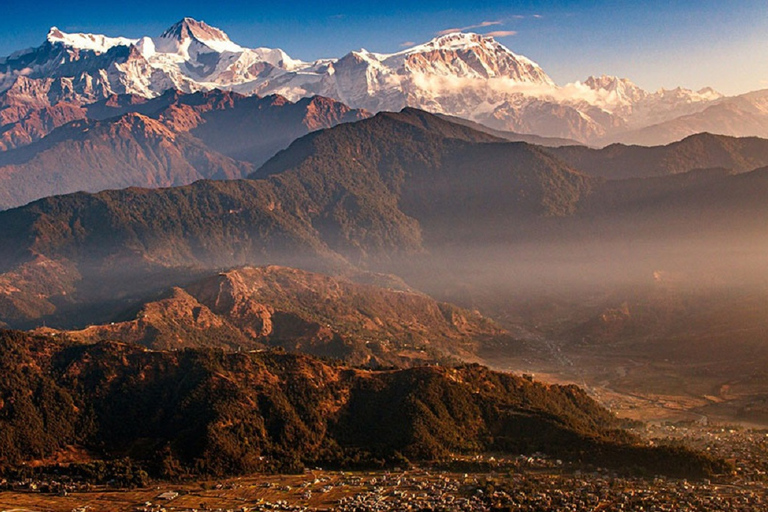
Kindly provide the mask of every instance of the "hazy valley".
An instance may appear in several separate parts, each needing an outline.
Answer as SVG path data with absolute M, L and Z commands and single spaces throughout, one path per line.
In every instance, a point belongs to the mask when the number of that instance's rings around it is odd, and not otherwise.
M 455 32 L 389 55 L 360 50 L 336 59 L 301 62 L 274 48 L 242 48 L 220 30 L 186 17 L 158 37 L 118 38 L 51 30 L 43 45 L 0 59 L 0 463 L 3 490 L 22 493 L 19 503 L 0 491 L 0 508 L 24 505 L 23 492 L 55 476 L 79 493 L 87 485 L 147 488 L 149 481 L 185 481 L 297 472 L 310 468 L 370 470 L 380 484 L 394 471 L 416 471 L 429 490 L 422 498 L 438 509 L 482 510 L 534 504 L 534 492 L 515 498 L 515 488 L 547 488 L 546 474 L 584 504 L 583 489 L 620 481 L 623 490 L 652 480 L 662 505 L 679 505 L 677 478 L 699 479 L 697 494 L 731 502 L 732 509 L 758 507 L 768 465 L 763 431 L 768 425 L 768 240 L 768 119 L 764 90 L 729 98 L 711 89 L 644 91 L 626 79 L 605 76 L 560 86 L 533 62 L 486 36 Z M 317 480 L 358 489 L 312 505 L 369 511 L 363 492 L 384 496 L 383 484 L 360 488 L 340 474 L 319 471 Z M 641 506 L 613 487 L 610 503 Z M 311 499 L 287 490 L 291 504 Z M 436 484 L 432 466 L 450 476 Z M 465 508 L 446 506 L 449 493 Z M 70 503 L 64 500 L 47 506 L 63 511 Z

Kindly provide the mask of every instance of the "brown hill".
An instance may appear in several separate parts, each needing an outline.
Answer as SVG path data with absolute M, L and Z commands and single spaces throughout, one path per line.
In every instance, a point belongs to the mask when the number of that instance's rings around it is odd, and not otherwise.
M 232 160 L 212 151 L 191 136 L 175 133 L 157 121 L 139 114 L 128 114 L 114 121 L 76 121 L 59 129 L 44 139 L 19 149 L 0 153 L 0 207 L 16 206 L 44 196 L 83 190 L 92 192 L 109 188 L 122 188 L 132 186 L 159 187 L 186 184 L 202 178 L 230 179 L 239 177 L 248 172 L 250 166 Z
M 401 113 L 382 113 L 366 121 L 343 125 L 302 138 L 274 157 L 251 176 L 257 178 L 272 176 L 276 182 L 297 188 L 309 197 L 331 193 L 339 194 L 329 227 L 337 223 L 361 222 L 362 218 L 347 218 L 351 212 L 379 209 L 398 210 L 419 222 L 429 244 L 438 244 L 484 233 L 488 227 L 513 233 L 531 219 L 569 215 L 575 211 L 576 205 L 588 195 L 591 185 L 589 178 L 574 171 L 538 147 L 522 143 L 510 143 L 418 110 L 406 108 Z
M 164 299 L 143 304 L 135 318 L 122 322 L 115 322 L 66 333 L 70 339 L 92 343 L 106 338 L 136 343 L 157 349 L 173 349 L 212 346 L 234 350 L 273 347 L 281 347 L 291 351 L 338 358 L 354 364 L 379 365 L 408 365 L 454 358 L 472 360 L 480 344 L 488 340 L 505 337 L 506 333 L 492 322 L 478 314 L 436 301 L 422 294 L 389 289 L 355 283 L 346 279 L 282 267 L 271 266 L 233 270 L 189 284 L 185 289 L 175 288 Z
M 132 320 L 113 322 L 102 325 L 94 325 L 78 331 L 58 331 L 44 327 L 34 332 L 57 335 L 66 335 L 68 339 L 83 343 L 93 343 L 106 339 L 138 344 L 155 349 L 168 350 L 209 347 L 229 350 L 252 349 L 263 348 L 263 345 L 246 336 L 223 318 L 215 314 L 181 288 L 172 288 L 164 298 L 141 305 L 138 312 Z

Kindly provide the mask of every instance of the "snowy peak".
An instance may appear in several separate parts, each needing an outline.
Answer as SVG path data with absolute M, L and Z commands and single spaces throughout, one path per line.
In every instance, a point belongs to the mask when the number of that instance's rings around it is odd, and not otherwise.
M 55 27 L 51 27 L 46 38 L 47 42 L 53 45 L 60 44 L 66 47 L 76 49 L 93 51 L 100 54 L 105 53 L 110 49 L 117 46 L 130 46 L 138 41 L 138 40 L 121 37 L 109 37 L 101 35 L 82 33 L 66 33 Z
M 402 52 L 407 54 L 435 50 L 465 50 L 474 47 L 485 47 L 495 49 L 500 49 L 505 52 L 512 53 L 491 37 L 473 33 L 454 32 L 442 35 L 420 45 L 413 47 Z
M 162 33 L 160 37 L 175 39 L 180 42 L 184 42 L 191 37 L 200 41 L 209 41 L 230 42 L 229 38 L 224 32 L 217 28 L 212 27 L 203 22 L 195 20 L 191 18 L 185 17 Z
M 722 97 L 722 95 L 713 89 L 708 87 L 695 92 L 681 87 L 669 90 L 665 89 L 661 89 L 653 93 L 649 93 L 626 78 L 621 78 L 614 76 L 603 75 L 599 77 L 591 76 L 582 83 L 598 93 L 610 93 L 620 100 L 625 100 L 630 103 L 636 103 L 646 99 L 657 98 L 674 98 L 685 99 L 690 102 L 713 101 Z
M 592 76 L 585 80 L 584 85 L 597 92 L 603 92 L 607 93 L 613 97 L 614 102 L 621 103 L 635 103 L 641 101 L 647 97 L 648 93 L 628 79 L 615 76 L 602 75 L 598 77 Z
M 598 77 L 594 76 L 591 76 L 583 83 L 594 90 L 601 90 L 601 89 L 610 91 L 621 90 L 642 90 L 635 84 L 628 79 L 624 78 L 620 78 L 616 76 L 603 75 Z
M 491 37 L 473 33 L 454 32 L 437 37 L 428 42 L 389 56 L 389 60 L 404 58 L 406 68 L 412 71 L 434 73 L 440 75 L 455 75 L 467 78 L 501 78 L 510 79 L 515 82 L 554 86 L 554 82 L 536 63 L 525 57 L 514 53 Z
M 204 22 L 185 17 L 162 33 L 159 39 L 168 42 L 175 42 L 178 47 L 184 47 L 193 41 L 200 43 L 218 52 L 223 52 L 227 51 L 235 53 L 243 52 L 243 48 L 231 41 L 225 32 L 219 29 L 208 25 Z

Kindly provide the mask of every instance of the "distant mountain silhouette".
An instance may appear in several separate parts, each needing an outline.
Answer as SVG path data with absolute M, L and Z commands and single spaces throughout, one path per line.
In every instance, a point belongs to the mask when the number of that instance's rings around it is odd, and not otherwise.
M 614 144 L 601 149 L 593 149 L 582 146 L 574 146 L 551 148 L 550 152 L 580 171 L 591 176 L 613 179 L 640 178 L 682 173 L 697 169 L 721 167 L 738 172 L 750 171 L 768 165 L 768 140 L 754 137 L 738 138 L 706 133 L 700 133 L 667 145 L 650 147 Z
M 184 185 L 200 179 L 230 179 L 244 177 L 295 139 L 315 130 L 368 117 L 367 113 L 350 109 L 337 102 L 320 97 L 308 98 L 292 103 L 279 96 L 262 98 L 219 91 L 207 93 L 186 94 L 170 91 L 159 97 L 149 100 L 131 95 L 113 96 L 80 108 L 64 103 L 34 111 L 21 120 L 0 128 L 0 136 L 15 140 L 8 151 L 0 152 L 0 208 L 14 207 L 47 196 L 79 191 L 91 192 L 132 186 L 161 187 Z

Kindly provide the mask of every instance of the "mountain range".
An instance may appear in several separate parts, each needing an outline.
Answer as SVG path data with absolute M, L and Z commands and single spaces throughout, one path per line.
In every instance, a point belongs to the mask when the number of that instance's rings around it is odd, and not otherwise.
M 0 152 L 0 208 L 15 207 L 43 197 L 78 191 L 90 192 L 135 186 L 155 188 L 184 185 L 200 179 L 236 179 L 252 175 L 275 154 L 303 135 L 340 124 L 366 119 L 372 115 L 364 110 L 353 110 L 336 101 L 318 96 L 291 102 L 281 96 L 247 96 L 219 90 L 186 94 L 173 90 L 151 100 L 129 94 L 116 96 L 67 111 L 75 114 L 74 119 L 60 118 L 64 125 L 18 122 L 5 132 L 8 149 Z M 609 179 L 648 177 L 687 172 L 696 168 L 721 167 L 737 172 L 745 172 L 768 164 L 768 142 L 758 138 L 735 138 L 699 133 L 669 145 L 649 147 L 614 144 L 601 149 L 588 148 L 566 139 L 556 139 L 496 130 L 453 116 L 442 116 L 442 127 L 452 126 L 444 135 L 455 138 L 463 126 L 463 134 L 473 133 L 474 140 L 488 142 L 522 141 L 543 146 L 544 151 L 582 174 Z M 435 128 L 439 123 L 432 121 L 430 127 Z
M 665 148 L 611 147 L 584 155 L 580 149 L 561 149 L 576 164 L 603 156 L 607 162 L 591 176 L 541 147 L 502 139 L 418 110 L 408 109 L 313 132 L 297 140 L 243 180 L 199 181 L 185 187 L 116 190 L 51 197 L 0 213 L 0 235 L 6 242 L 0 249 L 0 321 L 16 326 L 36 325 L 44 318 L 55 325 L 71 327 L 95 321 L 107 321 L 131 301 L 206 277 L 211 271 L 247 265 L 277 264 L 337 275 L 360 270 L 397 274 L 420 290 L 473 307 L 473 299 L 453 295 L 460 289 L 476 294 L 513 285 L 522 294 L 528 285 L 564 286 L 577 281 L 594 285 L 615 279 L 647 278 L 659 269 L 727 264 L 731 254 L 751 254 L 767 213 L 763 203 L 765 168 L 743 172 L 744 166 L 761 165 L 763 141 L 702 135 Z M 698 169 L 704 162 L 693 148 L 704 146 L 724 149 L 735 169 Z M 606 179 L 610 166 L 645 162 L 633 179 Z M 700 256 L 692 263 L 681 256 L 693 251 Z
M 0 60 L 0 118 L 5 123 L 24 121 L 27 125 L 47 127 L 77 115 L 78 107 L 124 93 L 153 99 L 172 89 L 188 93 L 221 89 L 248 95 L 281 95 L 291 101 L 318 95 L 337 100 L 352 108 L 372 111 L 398 111 L 407 106 L 469 119 L 498 130 L 575 140 L 594 145 L 616 142 L 662 145 L 705 130 L 733 136 L 768 136 L 765 91 L 728 98 L 710 89 L 692 91 L 679 88 L 648 93 L 625 78 L 601 76 L 562 86 L 555 84 L 541 67 L 526 57 L 514 53 L 490 37 L 469 33 L 450 33 L 392 55 L 356 50 L 338 58 L 304 62 L 291 58 L 281 49 L 245 48 L 231 41 L 223 31 L 186 17 L 156 37 L 125 38 L 88 34 L 69 34 L 53 27 L 40 47 L 22 50 Z
M 111 301 L 131 293 L 174 284 L 176 271 L 195 277 L 190 268 L 201 270 L 273 263 L 331 272 L 356 266 L 389 273 L 404 258 L 414 261 L 427 259 L 429 247 L 451 237 L 449 220 L 463 220 L 454 227 L 469 234 L 473 217 L 492 214 L 504 225 L 523 227 L 525 220 L 540 216 L 568 214 L 587 189 L 590 178 L 577 173 L 536 146 L 508 142 L 414 109 L 397 114 L 383 113 L 363 121 L 309 134 L 266 163 L 247 180 L 199 181 L 189 186 L 153 190 L 135 188 L 52 197 L 0 213 L 0 237 L 9 242 L 0 248 L 1 270 L 6 278 L 0 318 L 21 320 L 49 314 L 70 302 Z M 466 167 L 485 173 L 483 180 L 470 177 Z M 429 201 L 422 200 L 425 186 L 435 192 Z M 64 300 L 56 307 L 48 299 L 54 297 Z M 464 210 L 454 208 L 457 200 L 466 206 Z
M 156 187 L 183 185 L 203 178 L 231 179 L 244 177 L 293 140 L 314 130 L 368 117 L 368 112 L 352 110 L 337 102 L 320 97 L 308 98 L 292 103 L 279 96 L 245 97 L 235 93 L 215 91 L 185 95 L 173 90 L 157 98 L 149 99 L 128 95 L 114 96 L 85 106 L 66 110 L 70 114 L 49 124 L 27 117 L 24 121 L 11 124 L 5 133 L 7 150 L 0 152 L 0 208 L 15 206 L 46 196 L 78 191 L 95 191 L 133 186 Z M 60 104 L 45 111 L 67 108 Z

